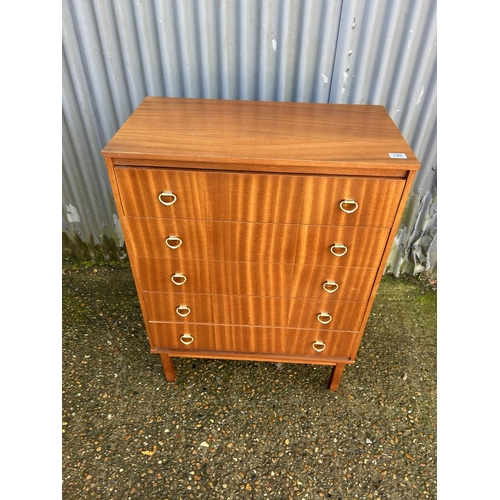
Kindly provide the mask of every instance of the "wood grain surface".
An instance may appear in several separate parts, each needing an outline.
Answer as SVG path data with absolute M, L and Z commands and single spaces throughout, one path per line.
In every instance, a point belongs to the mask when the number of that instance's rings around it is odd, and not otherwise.
M 178 219 L 207 219 L 211 220 L 311 224 L 325 224 L 374 227 L 391 227 L 404 185 L 404 180 L 339 176 L 308 176 L 249 173 L 198 172 L 163 169 L 116 167 L 115 173 L 120 191 L 128 194 L 121 197 L 125 215 L 135 217 L 158 217 Z M 355 200 L 359 207 L 352 213 L 345 213 L 340 207 L 342 200 Z M 163 192 L 173 192 L 177 198 L 169 207 L 161 203 L 159 195 Z
M 387 243 L 389 228 L 379 228 L 344 226 L 300 225 L 297 237 L 297 246 L 294 261 L 298 263 L 308 263 L 320 266 L 376 267 L 380 265 L 381 257 Z M 341 244 L 347 247 L 347 253 L 339 257 L 332 254 L 330 247 L 335 244 Z
M 336 391 L 346 364 L 353 364 L 375 296 L 419 162 L 383 106 L 243 101 L 146 97 L 103 150 L 152 350 L 161 354 L 167 381 L 176 380 L 171 356 L 184 356 L 332 364 L 334 368 L 329 388 Z M 332 245 L 342 245 L 346 255 L 336 256 L 331 251 Z M 348 199 L 347 209 L 358 206 L 351 214 L 342 210 L 343 201 Z M 331 294 L 324 289 L 323 284 L 338 288 Z M 183 243 L 174 249 L 167 246 L 168 241 Z M 185 316 L 178 315 L 178 307 L 190 313 Z M 332 319 L 324 325 L 317 317 Z M 391 158 L 390 153 L 400 153 L 399 158 Z
M 217 349 L 224 352 L 258 353 L 269 354 L 286 354 L 287 330 L 283 328 L 239 325 L 214 325 Z
M 217 321 L 214 311 L 213 298 L 214 296 L 210 294 L 196 293 L 192 294 L 188 293 L 172 293 L 144 291 L 143 295 L 149 320 L 151 322 L 168 322 L 191 323 L 213 323 Z M 175 311 L 180 306 L 188 306 L 190 310 L 189 314 L 183 317 Z M 186 313 L 182 310 L 181 313 Z
M 366 301 L 370 293 L 372 284 L 377 270 L 376 268 L 368 268 L 333 266 L 329 265 L 321 266 L 306 264 L 298 265 L 294 267 L 294 280 L 289 295 L 291 297 L 328 300 L 335 301 Z M 339 287 L 332 293 L 328 293 L 323 286 L 326 282 L 331 283 L 336 283 Z M 327 289 L 335 289 L 334 286 L 327 287 Z
M 118 159 L 146 157 L 152 159 L 187 161 L 220 162 L 230 165 L 241 163 L 262 163 L 288 165 L 317 165 L 326 166 L 342 163 L 354 171 L 357 165 L 375 164 L 382 168 L 394 168 L 395 164 L 404 165 L 404 169 L 418 169 L 419 164 L 417 159 L 383 106 L 247 101 L 146 97 L 102 151 L 103 156 Z M 392 152 L 404 153 L 408 159 L 392 161 L 388 155 Z
M 330 299 L 309 299 L 291 298 L 288 319 L 288 327 L 298 329 L 327 330 L 335 330 L 358 331 L 366 306 L 366 302 L 347 302 L 333 301 Z M 331 315 L 331 321 L 326 324 L 322 324 L 317 317 L 321 313 L 325 313 Z
M 201 325 L 170 323 L 149 323 L 148 328 L 150 332 L 151 344 L 152 350 L 157 348 L 164 349 L 199 350 L 217 350 L 215 330 L 213 325 Z M 193 338 L 193 342 L 187 345 L 182 342 L 180 337 L 184 335 L 191 335 Z
M 292 264 L 297 263 L 314 263 L 318 265 L 369 267 L 378 267 L 386 243 L 389 230 L 385 228 L 369 228 L 361 227 L 258 223 L 227 222 L 183 219 L 141 218 L 127 217 L 126 224 L 131 237 L 128 248 L 129 252 L 136 257 L 197 260 L 202 259 L 213 260 Z M 340 257 L 333 255 L 330 250 L 332 244 L 343 244 L 348 248 L 347 253 Z M 166 239 L 170 236 L 181 237 L 182 243 L 178 249 L 170 249 L 166 244 Z
M 179 219 L 141 218 L 127 217 L 126 224 L 131 236 L 128 251 L 138 257 L 180 259 L 197 259 L 276 263 L 290 263 L 294 262 L 299 225 L 287 224 L 223 222 L 201 220 Z M 171 235 L 175 235 L 182 239 L 182 245 L 174 251 L 165 244 L 166 238 Z
M 279 328 L 252 326 L 183 324 L 157 323 L 151 323 L 150 328 L 153 340 L 152 349 L 173 349 L 183 351 L 217 351 L 224 357 L 230 353 L 257 353 L 271 355 L 285 355 L 311 357 L 333 357 L 349 359 L 356 336 L 353 332 L 329 331 L 304 331 Z M 186 334 L 193 336 L 193 342 L 188 345 L 182 344 L 180 337 Z M 325 343 L 325 349 L 319 352 L 313 348 L 313 342 L 321 342 Z M 295 361 L 291 357 L 289 361 Z
M 227 295 L 193 294 L 154 292 L 143 292 L 144 299 L 148 316 L 150 322 L 165 322 L 252 326 L 264 326 L 284 328 L 358 331 L 362 316 L 366 307 L 365 302 L 349 302 L 333 301 L 329 299 L 308 299 L 253 296 Z M 190 310 L 189 316 L 181 317 L 175 310 L 180 306 L 187 306 Z M 321 313 L 331 316 L 331 321 L 326 324 L 319 321 L 317 316 Z
M 353 352 L 353 348 L 356 338 L 356 334 L 349 332 L 343 332 L 322 330 L 314 332 L 306 330 L 304 331 L 289 332 L 287 336 L 287 344 L 286 349 L 288 354 L 293 354 L 312 355 L 320 357 L 338 356 L 339 357 L 350 357 Z M 323 342 L 326 346 L 320 353 L 313 348 L 313 342 Z
M 258 262 L 249 262 L 140 258 L 134 258 L 134 266 L 142 291 L 153 291 L 232 295 L 315 298 L 348 301 L 364 301 L 368 298 L 377 268 L 346 267 L 326 265 L 320 266 L 308 264 L 273 264 Z M 338 283 L 338 288 L 334 293 L 329 293 L 322 287 L 325 282 Z M 172 283 L 173 274 L 182 274 L 187 280 L 180 286 Z
M 137 258 L 131 257 L 141 290 L 148 291 L 156 291 L 194 293 L 235 293 L 230 291 L 225 292 L 215 290 L 212 276 L 214 273 L 212 261 L 206 260 L 171 259 L 145 258 Z M 184 283 L 181 285 L 177 285 L 172 281 L 172 277 L 177 274 L 185 277 L 185 281 L 181 278 L 177 278 L 177 283 Z

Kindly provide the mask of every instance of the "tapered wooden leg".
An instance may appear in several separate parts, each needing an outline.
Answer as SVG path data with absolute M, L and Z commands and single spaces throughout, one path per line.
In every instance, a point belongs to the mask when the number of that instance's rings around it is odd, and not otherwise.
M 333 368 L 329 384 L 329 389 L 332 391 L 337 391 L 339 386 L 345 365 L 346 364 L 336 364 Z
M 167 354 L 160 354 L 164 371 L 165 376 L 167 381 L 170 382 L 174 382 L 176 379 L 176 374 L 174 365 L 171 357 Z

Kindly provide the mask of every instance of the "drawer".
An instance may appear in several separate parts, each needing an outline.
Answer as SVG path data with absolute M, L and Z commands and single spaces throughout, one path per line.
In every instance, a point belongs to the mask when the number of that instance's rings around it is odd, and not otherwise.
M 287 338 L 286 350 L 287 354 L 326 357 L 353 357 L 355 352 L 356 345 L 357 333 L 352 332 L 334 331 L 327 331 L 321 330 L 314 332 L 301 330 L 295 332 L 289 331 Z
M 333 301 L 329 299 L 319 300 L 296 299 L 290 299 L 290 309 L 288 323 L 289 328 L 327 330 L 359 331 L 363 314 L 366 308 L 366 302 L 345 302 Z
M 389 229 L 340 226 L 333 226 L 223 222 L 215 222 L 183 219 L 127 218 L 126 225 L 131 237 L 129 242 L 128 251 L 136 257 L 161 258 L 192 260 L 217 260 L 291 264 L 298 263 L 350 267 L 378 267 L 387 241 Z
M 145 292 L 143 294 L 144 301 L 149 321 L 171 322 L 194 323 L 214 323 L 213 295 L 207 294 L 169 293 L 157 292 Z
M 114 171 L 120 191 L 127 194 L 122 197 L 122 206 L 126 216 L 173 218 L 204 219 L 228 221 L 269 222 L 286 223 L 350 225 L 373 227 L 391 227 L 405 183 L 403 179 L 335 176 L 309 176 L 284 174 L 201 172 L 133 167 L 115 167 Z
M 362 302 L 349 302 L 333 301 L 329 299 L 316 300 L 300 299 L 290 299 L 274 297 L 260 297 L 225 295 L 193 294 L 153 292 L 143 292 L 143 297 L 148 315 L 149 321 L 183 323 L 196 323 L 225 325 L 264 326 L 285 328 L 316 329 L 358 331 L 366 304 Z
M 155 323 L 149 322 L 148 329 L 150 336 L 151 348 L 195 350 L 217 350 L 213 325 L 177 324 L 179 323 Z
M 347 301 L 364 301 L 368 299 L 377 268 L 356 268 L 325 266 L 282 264 L 268 264 L 249 262 L 167 259 L 134 258 L 134 269 L 142 290 L 151 291 L 194 293 L 209 293 L 225 295 L 236 295 L 314 298 Z

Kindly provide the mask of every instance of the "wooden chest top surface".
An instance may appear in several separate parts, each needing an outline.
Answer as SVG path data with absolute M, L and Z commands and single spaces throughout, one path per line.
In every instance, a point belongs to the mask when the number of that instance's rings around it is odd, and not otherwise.
M 241 164 L 258 164 L 325 167 L 324 173 L 328 173 L 328 167 L 348 166 L 351 171 L 371 165 L 379 169 L 391 169 L 418 170 L 419 162 L 383 106 L 379 105 L 364 105 L 226 100 L 182 98 L 146 97 L 102 151 L 104 157 L 138 159 L 144 158 L 168 161 L 200 162 L 201 168 L 211 162 L 224 163 L 228 170 L 241 168 Z M 407 157 L 392 159 L 388 153 L 401 153 Z

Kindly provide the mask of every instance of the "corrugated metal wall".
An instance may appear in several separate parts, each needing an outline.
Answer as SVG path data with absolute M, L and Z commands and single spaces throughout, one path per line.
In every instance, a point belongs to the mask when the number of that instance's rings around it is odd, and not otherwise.
M 63 254 L 87 258 L 125 258 L 123 239 L 103 160 L 99 152 L 146 95 L 230 99 L 373 104 L 383 104 L 422 163 L 386 271 L 397 276 L 401 273 L 417 273 L 435 267 L 437 234 L 436 166 L 436 0 L 352 0 L 134 0 L 63 0 L 63 212 Z

